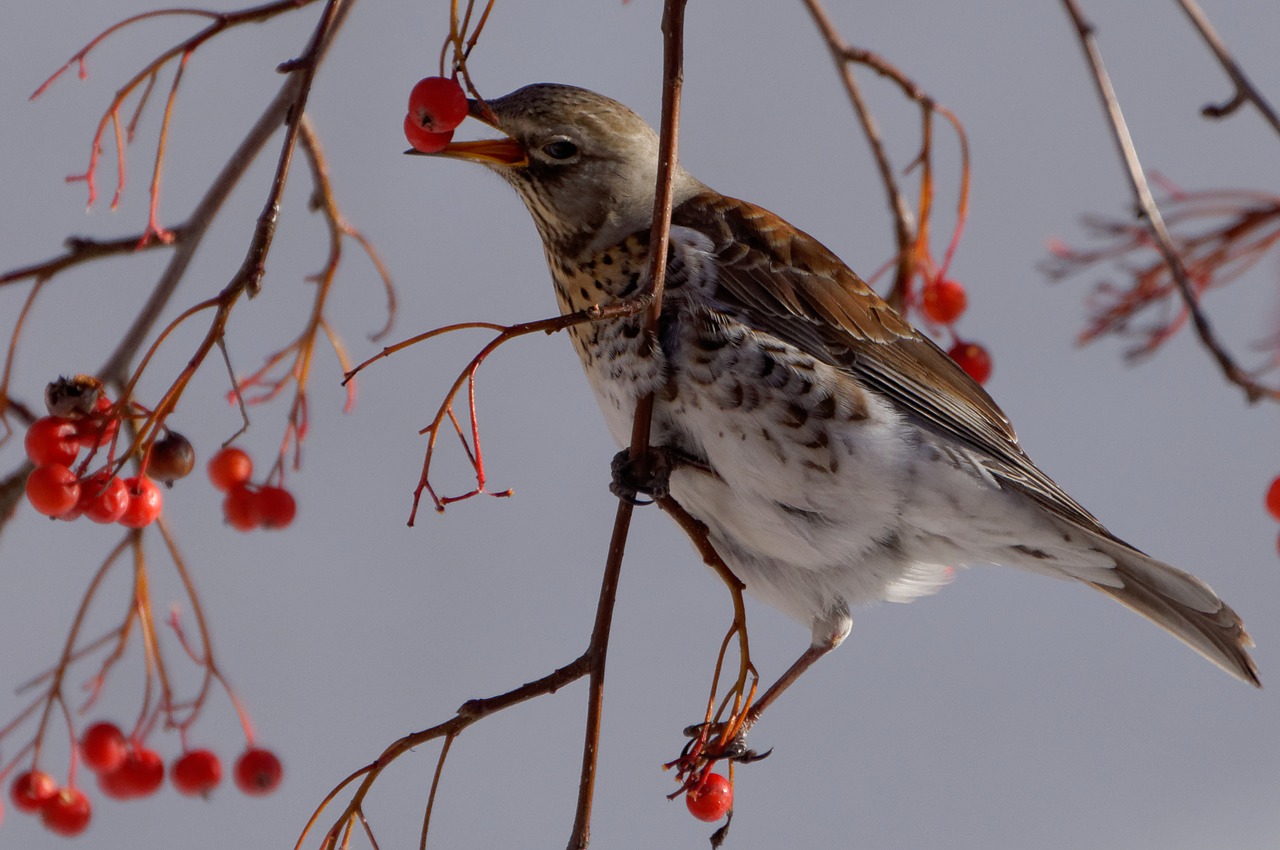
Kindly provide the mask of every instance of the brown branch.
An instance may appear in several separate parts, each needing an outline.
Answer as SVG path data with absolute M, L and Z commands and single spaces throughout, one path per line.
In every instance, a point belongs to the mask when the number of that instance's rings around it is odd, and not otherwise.
M 385 347 L 379 352 L 347 371 L 343 384 L 350 382 L 362 371 L 377 362 L 420 342 L 460 330 L 485 329 L 499 332 L 463 368 L 446 393 L 430 423 L 418 432 L 430 435 L 418 486 L 414 495 L 414 504 L 408 523 L 413 526 L 422 491 L 429 492 L 438 511 L 443 512 L 445 504 L 459 501 L 481 492 L 480 487 L 467 495 L 455 497 L 438 497 L 429 483 L 430 473 L 440 427 L 446 418 L 452 418 L 452 405 L 463 385 L 472 381 L 477 368 L 498 348 L 515 338 L 538 332 L 550 334 L 577 325 L 630 317 L 644 310 L 647 302 L 643 296 L 549 318 L 505 326 L 489 322 L 467 322 L 438 327 Z M 471 457 L 473 467 L 478 459 Z M 482 473 L 477 467 L 477 478 Z
M 223 205 L 263 147 L 273 134 L 296 96 L 298 81 L 290 78 L 266 108 L 224 165 L 192 212 L 187 222 L 178 228 L 173 255 L 134 320 L 112 353 L 100 368 L 98 374 L 103 380 L 123 383 L 128 377 L 128 366 L 168 304 L 205 234 Z
M 230 285 L 243 290 L 251 297 L 258 293 L 265 270 L 266 258 L 272 244 L 280 211 L 280 203 L 288 176 L 311 86 L 323 55 L 350 8 L 354 0 L 328 0 L 308 46 L 301 56 L 281 64 L 278 70 L 298 79 L 296 95 L 285 112 L 286 135 L 265 205 L 259 216 L 253 236 L 240 269 L 233 278 Z
M 117 239 L 99 240 L 88 237 L 69 236 L 65 241 L 66 249 L 62 254 L 45 261 L 14 269 L 0 275 L 0 286 L 33 277 L 50 278 L 64 270 L 78 264 L 110 256 L 128 254 L 139 250 L 169 247 L 166 243 L 151 241 L 141 245 L 142 233 Z M 185 224 L 167 228 L 180 243 L 185 231 Z
M 912 268 L 912 246 L 915 240 L 915 224 L 909 207 L 895 176 L 876 122 L 864 100 L 849 63 L 854 50 L 839 34 L 820 0 L 802 0 L 824 38 L 871 150 L 886 193 L 893 222 L 896 250 L 895 274 L 890 296 L 895 307 L 901 309 Z
M 1223 104 L 1209 104 L 1202 108 L 1202 114 L 1214 118 L 1222 118 L 1231 114 L 1247 102 L 1253 104 L 1276 133 L 1280 134 L 1280 117 L 1269 103 L 1247 77 L 1195 0 L 1179 0 L 1179 4 L 1199 34 L 1215 55 L 1235 87 L 1234 95 Z
M 642 297 L 650 300 L 645 331 L 651 340 L 656 337 L 661 312 L 669 242 L 673 199 L 673 179 L 677 169 L 680 102 L 683 80 L 683 49 L 685 0 L 666 0 L 661 26 L 664 38 L 663 90 L 657 180 L 647 268 L 649 287 Z M 592 662 L 589 687 L 588 710 L 579 792 L 574 823 L 568 844 L 569 850 L 584 850 L 590 841 L 590 823 L 602 713 L 607 650 L 618 581 L 633 509 L 632 501 L 619 499 L 589 651 Z M 637 401 L 629 451 L 631 461 L 642 475 L 650 463 L 649 447 L 654 396 L 650 393 Z
M 547 675 L 502 694 L 486 698 L 469 700 L 459 707 L 453 718 L 424 730 L 404 736 L 387 747 L 373 762 L 358 770 L 337 786 L 321 803 L 304 828 L 295 846 L 300 848 L 326 807 L 343 788 L 359 778 L 361 783 L 321 844 L 321 848 L 330 848 L 345 823 L 360 812 L 363 801 L 381 772 L 396 759 L 427 742 L 440 738 L 454 739 L 470 726 L 486 717 L 532 699 L 553 693 L 588 674 L 592 663 L 592 648 L 577 658 Z
M 118 202 L 124 183 L 124 154 L 120 132 L 119 111 L 122 104 L 145 79 L 146 83 L 128 130 L 130 140 L 137 121 L 155 83 L 159 70 L 176 56 L 187 56 L 204 43 L 227 29 L 247 23 L 264 21 L 276 15 L 289 12 L 315 0 L 281 0 L 276 2 L 228 13 L 222 13 L 198 9 L 160 9 L 129 17 L 103 30 L 45 81 L 31 96 L 32 101 L 37 98 L 73 64 L 78 64 L 81 78 L 87 77 L 85 65 L 88 54 L 113 34 L 142 20 L 171 15 L 204 17 L 212 21 L 208 26 L 154 58 L 119 89 L 100 119 L 92 141 L 88 168 L 84 174 L 68 177 L 69 181 L 84 180 L 88 185 L 89 205 L 93 204 L 96 194 L 95 184 L 98 158 L 102 150 L 101 140 L 107 125 L 111 124 L 115 130 L 119 173 L 112 208 Z
M 1103 106 L 1139 212 L 1143 218 L 1159 252 L 1168 266 L 1201 343 L 1218 365 L 1225 378 L 1242 389 L 1248 401 L 1255 402 L 1263 398 L 1280 399 L 1280 394 L 1270 391 L 1252 379 L 1235 361 L 1217 337 L 1199 304 L 1194 285 L 1188 275 L 1155 201 L 1096 42 L 1093 26 L 1084 17 L 1074 0 L 1062 0 L 1064 7 L 1072 21 Z
M 819 0 L 803 0 L 828 47 L 870 147 L 883 183 L 894 225 L 896 249 L 893 281 L 885 300 L 904 313 L 910 305 L 910 281 L 917 274 L 927 281 L 944 277 L 958 244 L 967 215 L 970 175 L 969 156 L 967 136 L 959 119 L 889 61 L 869 50 L 852 46 L 841 37 Z M 891 166 L 877 125 L 853 76 L 851 65 L 855 63 L 866 67 L 895 84 L 907 99 L 919 105 L 922 113 L 921 149 L 907 170 L 922 165 L 919 207 L 913 216 Z M 932 176 L 932 119 L 935 112 L 947 119 L 957 135 L 961 160 L 961 177 L 956 212 L 956 223 L 941 264 L 933 262 L 929 249 L 931 210 L 934 190 Z
M 164 310 L 182 278 L 195 252 L 222 205 L 276 129 L 304 99 L 311 76 L 296 74 L 289 77 L 229 158 L 182 228 L 180 242 L 159 280 L 132 323 L 98 373 L 102 379 L 122 385 L 128 379 L 128 365 Z M 323 53 L 335 36 L 349 3 L 339 3 L 339 14 L 325 19 L 316 29 L 312 48 L 307 53 L 314 67 L 322 61 Z

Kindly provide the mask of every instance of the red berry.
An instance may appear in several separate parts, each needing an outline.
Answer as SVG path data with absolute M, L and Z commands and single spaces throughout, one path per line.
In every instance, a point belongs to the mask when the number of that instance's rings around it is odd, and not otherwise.
M 425 78 L 416 83 L 410 93 L 408 104 L 408 116 L 418 128 L 434 134 L 442 134 L 454 130 L 468 115 L 469 105 L 464 91 L 456 79 L 434 76 Z
M 289 491 L 280 487 L 262 486 L 256 495 L 256 503 L 262 526 L 269 529 L 277 529 L 287 527 L 293 520 L 296 514 L 296 501 Z
M 921 303 L 922 310 L 929 319 L 940 324 L 950 324 L 956 321 L 965 311 L 967 304 L 967 295 L 962 283 L 949 279 L 929 281 L 923 288 Z
M 992 372 L 992 360 L 986 349 L 977 343 L 957 341 L 955 345 L 948 351 L 948 355 L 976 382 L 982 384 L 988 380 Z
M 83 832 L 88 826 L 91 815 L 91 807 L 88 799 L 78 788 L 70 787 L 61 790 L 41 807 L 41 818 L 45 827 L 51 831 L 64 836 L 74 836 Z
M 36 420 L 27 430 L 24 442 L 27 455 L 34 465 L 59 464 L 69 467 L 75 460 L 79 450 L 79 446 L 76 436 L 76 424 L 71 420 L 50 415 Z
M 114 771 L 99 773 L 97 777 L 97 783 L 100 790 L 109 798 L 122 801 L 132 799 L 138 796 L 133 789 L 131 777 L 122 770 L 118 768 Z
M 159 755 L 153 750 L 144 747 L 130 750 L 122 763 L 116 770 L 99 775 L 99 783 L 105 793 L 118 799 L 125 799 L 148 796 L 156 792 L 163 785 L 164 773 L 164 765 Z
M 1280 477 L 1276 477 L 1270 485 L 1265 498 L 1266 508 L 1271 515 L 1278 520 L 1280 520 Z
M 58 516 L 75 508 L 80 494 L 80 487 L 75 475 L 70 468 L 62 464 L 47 464 L 38 467 L 29 474 L 26 483 L 26 496 L 35 510 L 47 516 Z
M 453 130 L 442 132 L 432 132 L 421 127 L 411 114 L 405 116 L 403 128 L 406 138 L 413 148 L 422 153 L 435 153 L 444 149 L 449 143 L 453 136 Z
M 223 502 L 223 510 L 225 522 L 237 530 L 245 532 L 253 530 L 261 526 L 262 522 L 257 491 L 245 485 L 237 485 L 229 491 Z
M 147 476 L 134 476 L 124 480 L 128 495 L 128 505 L 118 521 L 120 525 L 130 528 L 143 528 L 155 521 L 163 510 L 163 495 L 158 485 Z
M 97 396 L 92 413 L 85 417 L 76 421 L 77 438 L 81 447 L 92 450 L 112 440 L 118 430 L 119 420 L 110 413 L 112 403 L 104 393 Z
M 170 778 L 176 790 L 187 796 L 208 796 L 218 785 L 222 776 L 222 767 L 217 755 L 206 749 L 197 749 L 186 752 L 171 765 Z
M 110 477 L 103 471 L 81 482 L 79 500 L 76 507 L 93 522 L 106 524 L 118 521 L 125 512 L 129 503 L 128 489 L 124 481 L 117 477 Z
M 57 783 L 50 774 L 37 770 L 30 770 L 16 776 L 10 787 L 10 797 L 17 809 L 22 812 L 33 813 L 37 811 L 58 793 Z
M 697 787 L 687 792 L 685 797 L 687 808 L 694 817 L 705 822 L 713 822 L 722 819 L 732 807 L 733 797 L 733 789 L 728 779 L 720 774 L 709 773 Z
M 235 447 L 226 447 L 217 452 L 208 462 L 207 471 L 211 482 L 216 489 L 226 492 L 235 486 L 247 482 L 252 475 L 253 463 L 247 452 Z
M 107 773 L 117 770 L 125 761 L 127 754 L 126 739 L 118 726 L 113 723 L 102 721 L 89 726 L 82 734 L 79 745 L 81 757 L 89 768 L 98 773 Z
M 282 779 L 282 766 L 280 761 L 270 750 L 259 748 L 249 748 L 239 757 L 234 767 L 235 781 L 238 788 L 247 795 L 260 796 L 274 791 Z
M 184 477 L 193 470 L 195 462 L 195 454 L 191 443 L 182 435 L 171 430 L 162 438 L 153 444 L 146 469 L 151 477 L 167 484 Z

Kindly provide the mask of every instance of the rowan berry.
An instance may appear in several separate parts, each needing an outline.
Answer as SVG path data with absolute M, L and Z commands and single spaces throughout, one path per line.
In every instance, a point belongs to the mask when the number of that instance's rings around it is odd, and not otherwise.
M 733 798 L 733 788 L 727 778 L 720 774 L 709 773 L 698 786 L 688 791 L 685 796 L 687 808 L 694 817 L 705 822 L 713 822 L 722 819 L 732 806 Z
M 210 481 L 216 489 L 227 492 L 237 485 L 247 482 L 252 475 L 253 467 L 252 460 L 246 452 L 236 447 L 225 447 L 212 456 L 207 465 L 207 470 Z
M 68 837 L 78 835 L 86 829 L 91 817 L 91 804 L 82 791 L 74 787 L 69 787 L 60 790 L 41 807 L 41 819 L 44 826 L 52 832 Z
M 989 378 L 992 372 L 992 359 L 986 349 L 977 343 L 957 341 L 955 345 L 948 351 L 948 355 L 972 378 L 979 384 L 984 384 Z
M 947 279 L 930 280 L 923 288 L 920 307 L 929 319 L 940 324 L 950 324 L 956 321 L 964 312 L 967 306 L 967 296 L 964 286 L 955 280 Z
M 269 750 L 261 748 L 249 748 L 239 757 L 234 767 L 235 782 L 241 791 L 252 796 L 259 796 L 267 794 L 275 790 L 281 782 L 283 772 L 281 763 L 277 756 Z
M 36 467 L 28 476 L 25 487 L 27 499 L 36 511 L 47 516 L 55 517 L 68 512 L 75 508 L 80 495 L 80 486 L 74 473 L 67 465 L 51 463 Z

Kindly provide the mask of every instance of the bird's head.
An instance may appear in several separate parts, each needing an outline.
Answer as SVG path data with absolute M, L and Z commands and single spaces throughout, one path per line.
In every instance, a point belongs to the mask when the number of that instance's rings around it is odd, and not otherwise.
M 533 217 L 545 243 L 567 257 L 590 255 L 650 226 L 654 202 L 659 146 L 655 132 L 638 114 L 614 100 L 582 88 L 545 83 L 530 85 L 493 101 L 470 101 L 470 115 L 502 132 L 505 138 L 454 142 L 435 155 L 478 162 L 496 172 L 518 191 Z M 698 192 L 703 186 L 680 168 L 673 184 L 677 204 Z

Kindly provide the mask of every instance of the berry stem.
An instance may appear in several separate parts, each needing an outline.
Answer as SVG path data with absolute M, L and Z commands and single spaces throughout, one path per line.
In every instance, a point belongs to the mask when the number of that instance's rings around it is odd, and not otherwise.
M 83 625 L 88 608 L 108 570 L 125 550 L 133 536 L 132 532 L 113 548 L 91 579 L 78 607 L 58 663 L 55 668 L 48 688 L 43 698 L 44 705 L 33 741 L 33 766 L 37 765 L 50 713 L 55 702 L 62 703 L 64 713 L 67 709 L 63 701 L 62 690 L 67 669 L 76 657 L 76 640 Z

